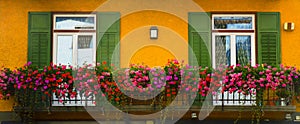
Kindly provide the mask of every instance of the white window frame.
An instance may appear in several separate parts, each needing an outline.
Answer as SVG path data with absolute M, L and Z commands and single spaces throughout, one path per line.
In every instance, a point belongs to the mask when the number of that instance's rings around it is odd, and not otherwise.
M 212 17 L 211 21 L 212 19 L 212 28 L 210 29 L 215 30 L 255 30 L 255 25 L 256 27 L 255 20 L 255 14 L 213 14 Z M 214 26 L 214 18 L 217 17 L 229 17 L 227 16 L 242 17 L 251 17 L 252 19 L 251 24 L 252 22 L 252 29 L 215 29 Z
M 211 19 L 212 23 L 211 28 L 213 32 L 212 35 L 212 62 L 213 68 L 216 68 L 216 64 L 215 45 L 215 37 L 218 36 L 230 36 L 230 50 L 231 48 L 230 55 L 231 59 L 230 61 L 231 65 L 236 65 L 236 36 L 250 36 L 251 38 L 251 65 L 255 67 L 256 61 L 256 47 L 255 30 L 256 26 L 255 21 L 255 14 L 213 14 Z M 223 93 L 223 98 L 222 98 L 221 87 L 220 89 L 220 93 L 215 96 L 213 96 L 213 105 L 239 106 L 241 105 L 245 106 L 249 106 L 254 105 L 257 103 L 255 102 L 256 96 L 254 95 L 250 95 L 246 96 L 238 93 L 236 92 L 231 94 L 227 91 Z M 252 17 L 252 29 L 215 29 L 214 26 L 214 18 L 217 17 L 229 17 Z M 240 98 L 246 98 L 244 99 L 249 100 L 251 99 L 255 101 L 250 101 L 242 102 L 244 101 L 239 102 L 238 100 L 239 98 L 237 97 L 239 94 Z M 227 99 L 238 99 L 234 101 L 227 101 Z M 222 102 L 220 99 L 224 100 L 222 104 Z
M 72 63 L 69 63 L 73 66 L 83 66 L 81 65 L 77 65 L 78 63 L 78 46 L 78 36 L 83 35 L 88 35 L 92 36 L 93 61 L 92 63 L 94 67 L 96 64 L 96 47 L 97 49 L 96 42 L 96 27 L 97 23 L 96 18 L 96 14 L 54 14 L 53 17 L 53 23 L 52 21 L 53 27 L 53 37 L 52 44 L 53 42 L 52 55 L 52 62 L 55 64 L 59 64 L 57 62 L 58 36 L 72 36 L 72 45 L 73 49 L 72 54 Z M 94 23 L 93 28 L 87 29 L 84 28 L 80 29 L 57 29 L 56 26 L 56 18 L 59 17 L 93 17 L 94 19 Z M 91 101 L 95 101 L 95 97 L 89 98 L 84 97 L 80 97 L 79 92 L 75 98 L 68 99 L 67 97 L 63 98 L 63 99 L 65 103 L 60 103 L 58 98 L 56 98 L 55 94 L 51 94 L 53 95 L 53 99 L 52 106 L 95 106 L 95 104 Z M 77 98 L 77 102 L 71 100 L 75 100 Z M 78 101 L 78 100 L 82 100 L 83 101 Z M 72 101 L 70 103 L 69 99 L 70 100 Z
M 93 46 L 92 44 L 93 48 L 93 63 L 91 64 L 95 64 L 96 60 L 96 33 L 94 32 L 90 33 L 92 32 L 87 32 L 71 33 L 67 33 L 63 32 L 65 33 L 54 33 L 53 44 L 53 59 L 52 59 L 54 64 L 60 64 L 58 63 L 57 62 L 57 48 L 58 36 L 72 36 L 73 38 L 73 52 L 72 63 L 69 63 L 73 66 L 80 66 L 82 65 L 78 65 L 77 59 L 78 49 L 77 45 L 78 43 L 78 36 L 81 35 L 90 35 L 92 36 Z
M 215 48 L 216 50 L 215 45 L 215 37 L 218 36 L 230 36 L 230 42 L 231 40 L 230 44 L 231 60 L 231 65 L 236 65 L 236 36 L 251 36 L 251 65 L 254 66 L 255 66 L 256 62 L 255 49 L 256 51 L 255 42 L 255 33 L 221 33 L 217 32 L 219 33 L 212 33 L 212 56 L 213 68 L 216 68 L 216 61 Z
M 96 14 L 54 14 L 53 17 L 53 30 L 96 30 Z M 94 17 L 94 24 L 93 29 L 57 29 L 56 26 L 56 18 L 59 17 Z

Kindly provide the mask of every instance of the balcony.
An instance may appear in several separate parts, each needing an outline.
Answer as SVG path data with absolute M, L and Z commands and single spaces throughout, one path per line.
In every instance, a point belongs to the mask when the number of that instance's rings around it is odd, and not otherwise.
M 167 94 L 162 93 L 150 100 L 139 100 L 128 97 L 122 97 L 119 104 L 111 103 L 118 109 L 114 109 L 106 104 L 99 102 L 99 99 L 103 99 L 107 97 L 96 95 L 98 96 L 93 95 L 88 98 L 84 97 L 80 97 L 81 95 L 77 94 L 77 96 L 69 99 L 67 95 L 64 99 L 59 99 L 54 94 L 49 97 L 45 96 L 40 98 L 41 93 L 38 95 L 33 93 L 29 98 L 36 99 L 33 101 L 28 101 L 25 103 L 21 103 L 14 108 L 17 113 L 19 112 L 28 114 L 32 114 L 33 119 L 37 121 L 53 120 L 105 120 L 109 119 L 112 120 L 126 117 L 120 112 L 123 112 L 138 115 L 143 115 L 158 112 L 168 105 L 167 102 L 171 100 L 165 96 Z M 166 119 L 176 118 L 191 119 L 191 114 L 195 112 L 198 117 L 199 111 L 211 111 L 206 119 L 235 119 L 239 115 L 236 113 L 240 113 L 244 116 L 240 119 L 249 119 L 253 113 L 257 109 L 255 97 L 251 99 L 246 99 L 246 101 L 251 102 L 253 105 L 243 104 L 239 104 L 245 101 L 238 97 L 239 95 L 220 93 L 223 96 L 228 95 L 228 97 L 223 97 L 223 99 L 213 99 L 216 98 L 210 95 L 203 97 L 198 95 L 192 103 L 190 102 L 191 96 L 185 95 L 173 101 L 174 108 L 168 110 L 172 113 L 175 113 L 173 116 Z M 278 120 L 278 118 L 284 119 L 285 114 L 296 112 L 296 105 L 291 103 L 293 101 L 287 102 L 286 106 L 280 105 L 281 101 L 277 100 L 277 96 L 271 90 L 263 91 L 264 100 L 263 98 L 263 105 L 261 109 L 264 113 L 261 119 L 273 119 Z M 157 117 L 145 118 L 150 120 L 154 118 L 160 118 L 158 115 Z M 221 102 L 221 105 L 213 105 L 217 102 Z M 185 107 L 191 105 L 187 112 Z M 186 113 L 181 116 L 180 117 L 177 113 Z M 132 118 L 130 119 L 137 120 L 142 118 Z M 230 105 L 225 103 L 232 103 Z M 232 98 L 230 99 L 224 99 L 226 98 Z M 33 104 L 34 102 L 34 106 L 30 106 Z
M 114 70 L 110 67 L 104 64 L 91 67 L 87 65 L 83 67 L 73 69 L 69 69 L 65 66 L 57 65 L 44 66 L 43 70 L 29 64 L 23 67 L 13 71 L 7 69 L 1 71 L 0 94 L 3 99 L 9 98 L 10 95 L 15 96 L 15 102 L 14 111 L 24 120 L 32 119 L 37 120 L 46 120 L 52 118 L 59 120 L 76 120 L 76 117 L 82 120 L 87 120 L 94 119 L 87 115 L 81 116 L 72 116 L 75 114 L 95 114 L 100 119 L 118 119 L 123 117 L 122 113 L 128 113 L 138 115 L 142 115 L 160 112 L 163 108 L 170 113 L 167 119 L 178 118 L 187 119 L 191 118 L 191 113 L 203 114 L 209 118 L 219 117 L 230 118 L 234 115 L 244 112 L 247 117 L 254 113 L 258 118 L 265 117 L 272 119 L 269 115 L 289 113 L 296 111 L 295 97 L 297 99 L 300 84 L 298 78 L 300 74 L 296 68 L 287 66 L 273 67 L 264 65 L 227 67 L 220 69 L 205 68 L 180 65 L 176 59 L 168 63 L 164 68 L 152 68 L 145 66 L 137 65 L 133 65 L 128 69 L 120 69 Z M 60 118 L 56 115 L 62 115 Z

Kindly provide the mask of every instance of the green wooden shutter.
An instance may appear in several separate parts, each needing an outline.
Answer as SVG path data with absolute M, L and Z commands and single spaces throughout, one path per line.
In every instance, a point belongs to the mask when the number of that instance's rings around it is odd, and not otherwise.
M 258 46 L 258 62 L 259 64 L 263 64 L 265 63 L 271 65 L 277 65 L 281 63 L 281 54 L 280 35 L 280 13 L 278 12 L 260 12 L 258 13 L 257 14 L 257 22 Z
M 97 14 L 97 57 L 97 62 L 101 62 L 105 61 L 109 64 L 113 64 L 118 67 L 120 64 L 120 50 L 119 46 L 120 36 L 120 13 L 116 12 L 100 12 L 98 13 Z
M 33 65 L 35 65 L 41 67 L 50 64 L 51 59 L 50 54 L 51 56 L 51 48 L 50 44 L 51 40 L 50 41 L 51 35 L 51 13 L 47 12 L 29 12 L 28 20 L 28 61 L 31 61 Z
M 188 32 L 189 52 L 189 64 L 192 65 L 199 65 L 203 67 L 211 67 L 211 24 L 210 13 L 200 12 L 190 12 L 188 16 L 189 16 L 188 19 L 189 24 L 188 28 Z

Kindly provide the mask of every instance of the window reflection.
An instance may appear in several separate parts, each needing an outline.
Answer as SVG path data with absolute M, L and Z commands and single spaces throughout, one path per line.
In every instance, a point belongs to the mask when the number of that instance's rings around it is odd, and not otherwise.
M 238 29 L 236 30 L 241 29 L 252 29 L 253 24 L 252 23 L 252 19 L 253 21 L 252 17 L 246 17 L 248 16 L 243 17 L 237 16 L 224 16 L 218 17 L 219 16 L 215 17 L 214 18 L 214 29 Z
M 251 60 L 251 37 L 249 36 L 236 36 L 236 52 L 237 56 L 236 63 L 243 65 L 245 65 L 250 64 Z
M 94 29 L 95 26 L 94 17 L 56 17 L 55 29 Z
M 94 38 L 90 35 L 79 35 L 78 38 L 78 50 L 77 59 L 78 65 L 88 64 L 93 63 L 93 44 L 92 39 Z
M 216 36 L 215 38 L 216 50 L 215 55 L 216 53 L 216 66 L 223 65 L 231 65 L 230 58 L 231 54 L 230 53 L 231 49 L 230 48 L 230 36 Z
M 73 49 L 73 36 L 57 36 L 57 64 L 69 65 L 72 64 L 72 59 L 73 59 L 72 55 Z

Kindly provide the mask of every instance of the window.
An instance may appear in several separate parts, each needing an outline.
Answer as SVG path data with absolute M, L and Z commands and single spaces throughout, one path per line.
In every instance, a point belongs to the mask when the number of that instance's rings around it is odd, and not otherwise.
M 254 15 L 235 15 L 217 14 L 212 16 L 212 31 L 213 29 L 212 38 L 212 53 L 213 67 L 216 67 L 222 64 L 229 65 L 235 65 L 237 64 L 246 65 L 248 64 L 255 65 L 255 36 Z
M 88 14 L 87 15 L 81 14 L 75 14 L 67 15 L 55 14 L 53 21 L 53 63 L 58 64 L 77 66 L 81 66 L 84 64 L 92 64 L 96 62 L 96 15 L 92 15 Z M 96 97 L 88 97 L 90 98 L 80 97 L 79 93 L 75 98 L 65 97 L 62 104 L 59 99 L 53 94 L 52 106 L 84 106 L 86 105 L 91 106 L 95 106 L 94 102 Z
M 213 33 L 212 36 L 212 41 L 213 47 L 212 45 L 213 61 L 213 67 L 216 67 L 223 64 L 228 65 L 235 65 L 237 64 L 246 65 L 248 64 L 255 65 L 255 44 L 254 33 Z
M 277 65 L 281 63 L 280 23 L 280 12 L 258 12 L 255 14 L 212 14 L 209 12 L 189 12 L 188 15 L 188 41 L 191 48 L 189 51 L 189 64 L 198 64 L 199 66 L 206 67 L 215 66 L 220 64 L 233 65 L 238 63 L 241 64 L 249 64 L 254 65 L 256 61 L 259 64 Z M 215 105 L 241 105 L 239 98 L 243 99 L 243 95 L 236 93 L 232 94 L 227 93 L 223 94 L 218 94 L 213 100 Z M 245 100 L 255 101 L 255 96 L 248 96 Z M 253 103 L 247 101 L 244 105 L 249 105 Z
M 77 66 L 81 66 L 84 64 L 90 64 L 95 63 L 96 59 L 96 30 L 95 32 L 96 26 L 96 16 L 94 15 L 81 15 L 77 14 L 67 15 L 62 15 L 56 14 L 58 15 L 54 15 L 53 33 L 53 63 L 58 64 L 70 65 Z
M 233 14 L 213 14 L 212 17 L 212 64 L 214 68 L 218 67 L 220 65 L 227 65 L 227 66 L 240 64 L 241 65 L 245 65 L 249 64 L 253 66 L 256 64 L 255 47 L 255 23 L 254 25 L 255 20 L 254 15 L 248 14 L 241 15 Z M 220 94 L 214 97 L 215 100 L 214 105 L 253 105 L 255 99 L 255 95 L 250 96 L 246 96 L 236 92 L 231 94 L 228 92 L 224 92 L 224 94 Z M 223 103 L 219 100 L 226 100 Z M 244 103 L 243 99 L 246 99 L 246 102 Z
M 53 29 L 56 30 L 95 30 L 96 28 L 95 21 L 96 23 L 96 17 L 95 15 L 85 14 L 71 14 L 67 15 L 63 14 L 57 14 L 53 16 L 55 17 L 54 18 L 53 23 L 54 21 Z
M 28 61 L 31 61 L 33 65 L 40 67 L 48 66 L 52 62 L 56 64 L 70 64 L 74 66 L 79 66 L 85 63 L 92 63 L 105 61 L 110 63 L 114 49 L 120 49 L 115 45 L 119 43 L 120 35 L 120 12 L 98 12 L 94 14 L 62 14 L 47 12 L 29 12 L 28 21 Z M 53 95 L 52 100 L 52 106 L 82 106 L 86 105 L 90 106 L 94 106 L 95 97 L 93 96 L 86 98 L 79 95 L 74 98 L 70 99 L 67 97 L 63 98 L 63 103 L 61 103 L 57 96 Z M 117 53 L 114 60 L 118 62 L 120 57 Z M 99 43 L 96 47 L 96 36 L 100 36 L 98 38 Z
M 212 30 L 255 30 L 254 17 L 255 17 L 254 14 L 213 14 L 212 17 Z

